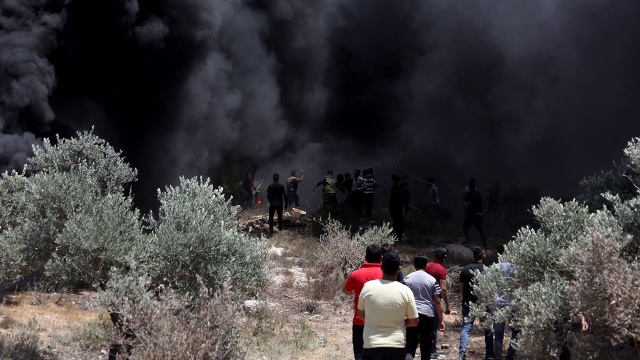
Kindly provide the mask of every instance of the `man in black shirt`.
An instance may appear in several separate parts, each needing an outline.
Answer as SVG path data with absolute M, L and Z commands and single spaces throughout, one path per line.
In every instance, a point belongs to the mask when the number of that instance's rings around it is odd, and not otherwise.
M 469 317 L 470 307 L 470 303 L 476 303 L 477 297 L 472 293 L 473 289 L 472 283 L 474 276 L 473 270 L 478 270 L 482 272 L 484 269 L 484 262 L 486 258 L 486 254 L 485 250 L 479 247 L 474 247 L 473 252 L 474 262 L 464 267 L 460 274 L 459 293 L 462 299 L 461 311 L 463 318 L 463 323 L 460 337 L 459 360 L 465 360 L 467 347 L 475 318 Z M 485 339 L 486 355 L 485 359 L 493 359 L 493 339 L 491 330 L 485 330 Z
M 288 204 L 293 208 L 300 208 L 300 202 L 299 197 L 297 193 L 298 188 L 298 184 L 303 181 L 304 177 L 304 172 L 305 171 L 301 170 L 301 175 L 298 179 L 297 174 L 295 169 L 291 170 L 291 176 L 287 180 L 287 190 Z
M 279 174 L 275 173 L 273 177 L 274 182 L 268 186 L 267 193 L 267 198 L 270 204 L 269 209 L 269 221 L 270 233 L 273 234 L 273 222 L 274 214 L 277 210 L 278 216 L 278 229 L 282 231 L 283 225 L 282 227 L 283 205 L 286 211 L 288 204 L 286 192 L 285 188 L 279 181 Z
M 465 238 L 465 244 L 470 244 L 470 239 L 469 228 L 473 225 L 477 230 L 482 240 L 483 248 L 487 249 L 487 245 L 483 230 L 482 223 L 483 199 L 480 193 L 477 191 L 475 182 L 469 182 L 469 191 L 466 195 L 464 208 L 465 214 L 465 218 L 463 226 L 463 230 Z

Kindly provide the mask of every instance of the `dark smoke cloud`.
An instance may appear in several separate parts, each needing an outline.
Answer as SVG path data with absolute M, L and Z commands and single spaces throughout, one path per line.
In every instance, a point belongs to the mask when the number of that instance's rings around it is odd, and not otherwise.
M 150 207 L 157 188 L 176 182 L 179 175 L 213 175 L 221 163 L 250 159 L 259 163 L 258 178 L 269 179 L 274 171 L 288 176 L 290 168 L 305 168 L 309 184 L 302 189 L 302 196 L 315 204 L 320 196 L 308 190 L 330 167 L 338 173 L 373 166 L 384 187 L 391 172 L 437 178 L 442 188 L 450 190 L 449 201 L 457 205 L 460 190 L 470 175 L 479 177 L 481 189 L 499 179 L 505 184 L 521 179 L 542 184 L 545 191 L 557 196 L 574 190 L 579 179 L 607 167 L 620 156 L 626 141 L 640 132 L 639 109 L 635 104 L 640 92 L 639 2 L 624 0 L 613 3 L 598 0 L 564 3 L 547 0 L 480 2 L 395 2 L 380 0 L 191 0 L 9 1 L 0 1 L 0 160 L 4 168 L 19 167 L 38 138 L 59 132 L 66 136 L 95 125 L 95 132 L 120 149 L 140 173 L 135 196 Z

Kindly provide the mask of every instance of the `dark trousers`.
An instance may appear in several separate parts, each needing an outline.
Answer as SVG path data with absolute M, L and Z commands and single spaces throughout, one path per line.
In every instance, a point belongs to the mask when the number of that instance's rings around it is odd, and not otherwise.
M 389 207 L 389 210 L 392 221 L 392 226 L 395 233 L 399 241 L 403 238 L 404 227 L 403 210 L 402 206 L 398 207 Z
M 486 239 L 483 230 L 482 219 L 482 215 L 478 214 L 467 214 L 465 218 L 463 226 L 463 230 L 466 242 L 470 242 L 470 238 L 469 229 L 472 225 L 476 228 L 480 236 L 482 241 L 483 247 L 487 247 Z
M 270 204 L 269 211 L 269 222 L 270 232 L 273 233 L 274 219 L 274 214 L 277 210 L 278 218 L 278 230 L 282 230 L 283 227 L 282 222 L 283 207 L 282 205 L 278 206 L 271 206 Z
M 505 321 L 500 323 L 493 323 L 494 333 L 494 357 L 497 359 L 502 359 L 502 352 L 504 338 L 505 326 Z M 506 360 L 513 360 L 515 356 L 515 347 L 518 341 L 519 334 L 518 331 L 511 328 L 511 333 L 512 331 L 510 343 L 507 353 Z
M 323 195 L 323 206 L 328 207 L 332 206 L 336 204 L 337 204 L 337 195 L 334 193 L 326 193 L 324 194 Z
M 287 195 L 288 203 L 291 208 L 298 207 L 300 207 L 300 201 L 297 192 L 288 192 Z
M 377 348 L 366 348 L 362 351 L 361 355 L 361 360 L 405 360 L 405 348 L 387 348 L 379 347 Z
M 372 210 L 374 198 L 374 194 L 372 193 L 366 193 L 368 194 L 363 194 L 363 204 L 365 216 L 365 218 L 369 219 L 373 218 Z
M 357 217 L 362 217 L 363 203 L 363 193 L 360 191 L 352 191 L 352 192 L 349 196 L 349 203 Z
M 355 360 L 359 360 L 362 352 L 364 343 L 363 339 L 363 335 L 364 325 L 357 325 L 353 324 L 352 327 L 352 340 L 354 356 Z
M 417 347 L 420 346 L 421 356 L 422 359 L 428 359 L 430 356 L 433 339 L 433 335 L 434 317 L 430 317 L 423 314 L 419 314 L 419 322 L 417 327 L 406 327 L 406 353 L 411 354 L 412 357 L 415 357 Z

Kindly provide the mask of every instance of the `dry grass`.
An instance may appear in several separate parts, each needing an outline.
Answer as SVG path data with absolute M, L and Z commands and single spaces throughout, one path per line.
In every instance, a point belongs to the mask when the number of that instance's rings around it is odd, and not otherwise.
M 352 359 L 351 322 L 353 314 L 352 299 L 341 292 L 345 280 L 340 271 L 318 266 L 318 255 L 322 248 L 317 239 L 303 229 L 298 228 L 279 232 L 267 240 L 271 251 L 269 267 L 272 280 L 258 298 L 261 305 L 236 314 L 242 321 L 242 335 L 249 340 L 246 359 L 281 359 L 341 360 Z M 35 318 L 42 347 L 51 348 L 57 359 L 106 359 L 106 350 L 110 342 L 104 313 L 91 305 L 96 293 L 64 294 L 22 292 L 7 295 L 5 304 L 0 308 L 0 333 L 14 333 L 28 325 L 30 319 Z M 459 311 L 459 301 L 455 294 L 460 267 L 452 267 L 449 273 L 451 304 L 452 310 L 457 310 L 457 314 L 445 316 L 446 330 L 441 336 L 440 343 L 451 345 L 450 354 L 457 353 L 460 326 Z M 407 263 L 403 268 L 405 275 L 413 271 L 412 258 L 420 253 L 431 257 L 433 249 L 414 243 L 401 243 L 393 247 Z M 468 360 L 482 359 L 483 340 L 482 334 L 477 330 L 473 333 Z

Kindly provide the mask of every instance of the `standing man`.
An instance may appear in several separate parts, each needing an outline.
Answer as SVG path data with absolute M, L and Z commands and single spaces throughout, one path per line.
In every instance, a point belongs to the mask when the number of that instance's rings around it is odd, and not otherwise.
M 434 261 L 427 263 L 426 272 L 433 276 L 439 285 L 441 290 L 441 297 L 445 304 L 444 314 L 450 314 L 450 305 L 448 297 L 447 284 L 447 280 L 446 278 L 447 272 L 443 264 L 446 258 L 447 250 L 443 247 L 439 247 L 434 250 Z M 437 346 L 438 324 L 440 313 L 436 312 L 435 315 L 433 331 L 433 344 L 431 350 L 431 359 L 437 359 L 439 355 L 437 351 Z
M 493 265 L 501 271 L 505 280 L 504 285 L 507 285 L 501 288 L 499 293 L 495 296 L 496 306 L 499 310 L 500 309 L 510 306 L 509 294 L 513 292 L 515 286 L 513 278 L 513 273 L 515 270 L 515 265 L 511 263 L 501 261 Z M 494 322 L 493 326 L 494 332 L 494 357 L 498 359 L 502 359 L 503 342 L 505 329 L 505 321 L 501 322 Z M 511 328 L 511 338 L 506 358 L 508 360 L 513 360 L 515 356 L 515 347 L 518 341 L 519 332 L 515 329 Z M 502 255 L 504 251 L 504 245 L 500 245 L 497 250 L 499 255 Z
M 438 189 L 434 178 L 431 177 L 427 179 L 427 184 L 429 191 L 429 204 L 432 206 L 438 206 L 440 202 Z
M 460 274 L 459 293 L 462 299 L 461 310 L 463 318 L 463 323 L 460 337 L 459 360 L 465 360 L 466 352 L 471 332 L 475 318 L 469 317 L 470 309 L 470 303 L 475 303 L 478 299 L 473 293 L 473 288 L 472 283 L 474 276 L 473 270 L 484 271 L 484 262 L 486 258 L 486 254 L 485 250 L 479 247 L 474 247 L 473 252 L 474 262 L 464 267 Z M 485 359 L 493 359 L 493 339 L 491 330 L 484 330 L 485 338 Z
M 418 314 L 413 293 L 408 287 L 396 281 L 397 275 L 400 270 L 400 259 L 397 253 L 392 251 L 385 254 L 381 266 L 383 274 L 382 279 L 369 281 L 363 287 L 358 304 L 358 316 L 366 320 L 363 333 L 364 346 L 361 354 L 361 360 L 405 360 L 405 348 L 406 328 L 418 326 Z
M 358 218 L 362 216 L 363 203 L 363 199 L 364 195 L 363 195 L 365 183 L 363 178 L 359 169 L 354 169 L 354 180 L 352 184 L 351 194 L 350 197 L 350 201 L 353 207 L 355 213 Z
M 435 278 L 426 272 L 428 260 L 425 255 L 419 255 L 414 258 L 414 267 L 416 271 L 406 276 L 405 283 L 412 291 L 415 299 L 419 317 L 418 327 L 412 328 L 407 328 L 407 337 L 406 352 L 408 360 L 410 353 L 412 359 L 415 357 L 417 346 L 420 345 L 421 356 L 426 359 L 427 354 L 431 353 L 433 337 L 433 330 L 436 318 L 439 319 L 436 326 L 442 332 L 445 328 L 441 296 L 441 290 Z
M 364 171 L 364 175 L 363 180 L 364 180 L 363 199 L 363 203 L 365 215 L 366 219 L 370 220 L 373 218 L 372 207 L 373 209 L 374 196 L 375 190 L 378 186 L 373 174 L 373 168 L 369 168 Z
M 482 221 L 483 199 L 481 195 L 477 190 L 475 181 L 469 183 L 469 191 L 466 196 L 464 206 L 465 218 L 463 226 L 463 230 L 465 238 L 465 244 L 470 245 L 470 239 L 469 228 L 473 225 L 477 230 L 481 238 L 484 249 L 487 249 L 486 239 L 484 234 Z
M 273 224 L 274 212 L 278 211 L 277 212 L 278 216 L 278 229 L 281 231 L 283 227 L 282 224 L 283 204 L 285 209 L 287 209 L 287 198 L 284 186 L 279 182 L 279 174 L 275 173 L 277 174 L 273 174 L 273 183 L 268 186 L 267 191 L 267 198 L 270 204 L 269 209 L 269 221 L 270 233 L 273 234 Z
M 381 261 L 383 252 L 381 247 L 373 243 L 366 248 L 365 261 L 358 270 L 353 271 L 349 276 L 344 287 L 344 292 L 349 295 L 354 294 L 354 313 L 352 329 L 352 339 L 354 356 L 355 360 L 359 360 L 363 347 L 363 332 L 365 323 L 363 318 L 358 317 L 358 303 L 361 291 L 365 283 L 371 280 L 377 280 L 382 278 Z
M 323 186 L 323 206 L 328 207 L 337 204 L 337 194 L 338 190 L 337 181 L 333 176 L 333 170 L 328 170 L 324 178 L 316 184 L 314 186 L 312 190 L 315 191 L 316 188 L 321 185 Z
M 304 176 L 304 172 L 302 169 L 300 178 L 297 177 L 296 169 L 291 170 L 291 176 L 287 180 L 287 190 L 288 202 L 289 206 L 297 208 L 301 207 L 300 206 L 300 202 L 299 197 L 297 193 L 298 188 L 298 184 L 303 181 Z
M 406 199 L 403 190 L 404 180 L 395 174 L 393 174 L 391 178 L 393 182 L 393 186 L 391 187 L 390 198 L 388 207 L 392 222 L 393 230 L 399 242 L 403 240 L 404 224 L 403 213 Z
M 255 201 L 255 193 L 257 189 L 256 183 L 254 179 L 256 169 L 252 164 L 247 171 L 243 180 L 243 189 L 246 195 L 243 205 L 247 208 L 252 209 Z

